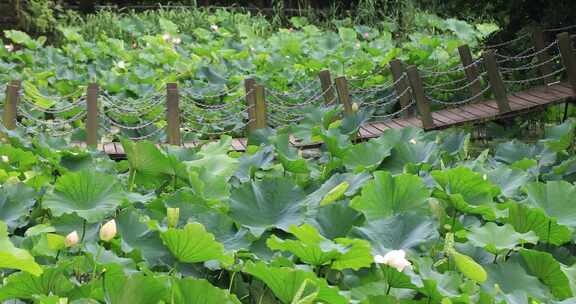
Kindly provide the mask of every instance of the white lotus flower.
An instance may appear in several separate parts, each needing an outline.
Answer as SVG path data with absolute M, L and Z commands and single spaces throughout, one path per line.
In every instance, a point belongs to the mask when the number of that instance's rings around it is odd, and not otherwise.
M 116 63 L 116 65 L 118 68 L 125 69 L 126 67 L 126 63 L 124 61 L 120 61 Z
M 359 105 L 355 102 L 353 102 L 351 107 L 353 112 L 357 112 L 359 109 Z
M 411 263 L 405 258 L 406 254 L 404 250 L 392 250 L 387 253 L 383 256 L 379 255 L 374 256 L 374 262 L 378 264 L 384 264 L 394 268 L 400 272 L 401 272 L 407 267 L 411 266 Z
M 176 37 L 172 39 L 172 43 L 177 45 L 181 43 L 182 41 L 180 37 Z
M 64 241 L 65 247 L 71 247 L 75 245 L 79 242 L 79 236 L 76 230 L 67 235 Z
M 171 40 L 171 35 L 168 33 L 166 33 L 162 35 L 162 37 L 164 41 L 168 41 Z
M 4 155 L 2 155 L 1 158 L 2 161 L 6 163 L 10 162 L 9 161 L 9 157 Z
M 14 49 L 14 45 L 10 44 L 6 45 L 4 45 L 5 49 L 9 52 L 12 52 Z
M 101 228 L 99 232 L 99 236 L 101 240 L 107 242 L 111 240 L 116 236 L 117 230 L 115 220 L 111 220 L 107 222 L 101 227 Z
M 219 27 L 215 24 L 213 24 L 209 27 L 214 31 L 218 31 L 219 29 Z
M 416 144 L 417 142 L 415 138 L 412 138 L 412 140 L 411 138 L 409 142 L 412 144 Z
M 355 45 L 355 46 L 358 50 L 361 46 L 361 45 L 358 41 Z

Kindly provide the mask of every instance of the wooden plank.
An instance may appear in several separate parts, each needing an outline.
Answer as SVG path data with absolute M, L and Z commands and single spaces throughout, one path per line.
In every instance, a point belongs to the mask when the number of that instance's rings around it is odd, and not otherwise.
M 516 97 L 521 98 L 528 101 L 533 103 L 539 106 L 547 103 L 547 100 L 532 95 L 526 94 L 523 92 L 521 93 L 517 93 L 513 95 Z
M 459 109 L 461 111 L 463 111 L 471 114 L 478 118 L 481 118 L 488 114 L 482 110 L 476 109 L 477 108 L 473 105 L 475 104 L 469 104 L 461 107 L 456 108 Z
M 436 112 L 437 113 L 451 120 L 450 124 L 454 124 L 459 123 L 466 120 L 466 118 L 450 112 L 451 111 L 447 111 L 447 109 L 443 109 Z
M 452 108 L 444 109 L 444 110 L 460 117 L 465 121 L 475 120 L 477 117 L 477 116 L 472 114 L 465 111 L 460 110 L 460 108 L 456 107 L 457 108 Z
M 546 104 L 550 103 L 554 103 L 562 100 L 566 97 L 559 95 L 559 94 L 555 92 L 550 90 L 545 92 L 546 91 L 530 90 L 532 91 L 528 91 L 525 93 L 534 96 L 539 97 L 547 101 Z
M 368 132 L 372 134 L 372 137 L 379 137 L 382 132 L 379 130 L 375 128 L 369 124 L 364 124 L 362 127 Z
M 125 157 L 126 153 L 125 153 L 123 145 L 119 142 L 115 142 L 114 145 L 114 147 L 116 151 L 116 155 L 123 156 Z
M 453 120 L 442 115 L 438 112 L 432 112 L 431 114 L 435 124 L 444 125 L 449 125 L 453 123 Z
M 481 118 L 485 118 L 497 116 L 500 113 L 493 108 L 488 106 L 484 103 L 481 103 L 477 104 L 470 104 L 469 107 L 484 113 L 481 116 Z
M 399 129 L 403 128 L 403 126 L 395 123 L 390 120 L 386 120 L 388 121 L 383 121 L 380 123 L 391 129 Z
M 534 106 L 538 106 L 542 104 L 542 100 L 541 99 L 529 98 L 530 99 L 525 98 L 521 95 L 516 93 L 513 94 L 508 97 L 511 99 L 515 99 L 515 100 L 524 102 L 528 107 Z
M 564 94 L 568 96 L 571 96 L 572 94 L 572 89 L 567 86 L 565 86 L 560 83 L 561 84 L 557 84 L 549 86 L 548 88 L 551 89 L 555 90 Z
M 358 130 L 358 138 L 360 139 L 369 138 L 373 138 L 372 133 L 371 133 L 361 126 Z
M 243 151 L 245 151 L 248 145 L 248 141 L 247 138 L 238 138 L 239 143 L 242 145 L 243 149 Z
M 413 116 L 409 116 L 402 119 L 402 120 L 406 122 L 412 127 L 422 128 L 422 124 L 420 120 L 417 118 Z
M 234 138 L 231 142 L 232 149 L 235 151 L 244 151 L 245 149 L 245 148 L 239 140 L 238 138 Z
M 103 149 L 105 153 L 109 155 L 113 155 L 117 154 L 116 151 L 115 145 L 112 141 L 112 143 L 106 143 L 103 145 Z
M 192 141 L 186 141 L 188 142 L 184 142 L 183 145 L 186 148 L 192 148 L 196 147 L 197 143 L 198 142 Z
M 380 122 L 371 122 L 370 125 L 375 128 L 383 132 L 388 129 L 390 129 L 389 127 L 385 125 Z
M 521 98 L 517 97 L 513 95 L 510 95 L 508 98 L 511 104 L 511 108 L 516 110 L 521 109 L 532 108 L 530 107 L 538 106 L 537 104 L 530 102 Z
M 411 127 L 413 126 L 404 119 L 399 118 L 395 118 L 391 120 L 398 125 L 400 125 L 405 128 L 407 127 Z

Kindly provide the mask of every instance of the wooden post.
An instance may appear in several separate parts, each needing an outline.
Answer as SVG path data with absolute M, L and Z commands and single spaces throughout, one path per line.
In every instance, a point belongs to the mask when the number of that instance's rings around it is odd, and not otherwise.
M 501 76 L 495 54 L 494 50 L 487 50 L 483 56 L 485 67 L 487 71 L 488 76 L 490 85 L 498 106 L 500 113 L 505 113 L 511 110 L 507 97 L 506 88 Z
M 545 35 L 541 27 L 535 27 L 532 32 L 532 37 L 536 52 L 540 52 L 538 55 L 538 63 L 542 65 L 539 66 L 540 76 L 551 75 L 544 78 L 544 83 L 547 84 L 551 83 L 555 81 L 552 75 L 553 71 L 552 62 L 550 61 L 551 57 L 549 53 L 545 51 L 542 52 L 543 49 L 546 48 L 546 42 Z
M 474 96 L 478 96 L 472 100 L 475 102 L 478 102 L 482 100 L 481 92 L 482 90 L 482 86 L 479 77 L 478 69 L 474 62 L 470 49 L 468 45 L 461 45 L 458 49 L 462 65 L 465 69 L 464 71 L 469 82 L 474 82 L 470 87 L 470 93 Z
M 572 48 L 570 35 L 566 32 L 557 35 L 558 43 L 560 51 L 562 58 L 562 62 L 566 70 L 566 73 L 568 77 L 568 80 L 573 89 L 575 97 L 576 95 L 576 55 Z
M 99 92 L 98 84 L 94 83 L 89 83 L 87 90 L 87 95 L 86 99 L 87 107 L 86 135 L 86 144 L 90 147 L 96 147 L 98 143 L 98 136 L 97 134 L 99 125 L 98 122 L 98 90 Z
M 429 129 L 435 126 L 431 113 L 430 106 L 429 102 L 425 95 L 423 84 L 418 70 L 415 65 L 412 65 L 407 68 L 407 73 L 408 77 L 412 90 L 414 99 L 415 98 L 418 111 L 424 129 Z
M 16 128 L 17 116 L 17 108 L 19 101 L 19 93 L 21 81 L 11 81 L 6 88 L 6 100 L 4 105 L 3 116 L 3 122 L 5 129 L 12 130 Z
M 329 70 L 323 70 L 319 72 L 319 80 L 320 78 L 322 92 L 324 96 L 325 102 L 325 104 L 329 105 L 334 103 L 335 102 L 335 98 L 334 89 L 332 85 L 332 79 Z
M 390 67 L 394 82 L 396 83 L 395 88 L 396 94 L 400 96 L 399 100 L 401 108 L 405 108 L 409 104 L 411 100 L 409 92 L 404 93 L 409 86 L 409 82 L 407 78 L 403 77 L 404 73 L 404 69 L 403 64 L 400 60 L 395 59 L 395 60 L 390 61 Z M 407 112 L 402 113 L 403 116 L 408 116 L 410 111 L 405 111 Z
M 260 129 L 267 128 L 267 112 L 265 98 L 265 90 L 264 86 L 260 85 L 255 85 L 255 128 Z
M 166 108 L 167 132 L 167 140 L 168 144 L 173 145 L 181 145 L 180 128 L 180 120 L 179 99 L 179 95 L 178 88 L 176 83 L 167 83 Z
M 246 105 L 248 108 L 248 118 L 247 131 L 250 132 L 254 131 L 256 128 L 256 113 L 255 84 L 255 80 L 251 78 L 246 78 L 244 81 L 245 91 Z
M 344 115 L 347 116 L 352 114 L 353 113 L 351 100 L 350 97 L 346 78 L 344 77 L 346 76 L 336 77 L 335 82 L 336 90 L 340 101 L 343 105 L 344 109 Z

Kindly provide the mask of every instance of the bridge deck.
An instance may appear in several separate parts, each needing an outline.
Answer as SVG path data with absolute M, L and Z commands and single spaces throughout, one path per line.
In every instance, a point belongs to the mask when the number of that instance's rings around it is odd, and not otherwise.
M 512 111 L 505 113 L 499 113 L 496 101 L 492 100 L 488 100 L 477 103 L 467 104 L 458 107 L 442 109 L 431 113 L 436 127 L 427 130 L 443 129 L 464 124 L 476 124 L 504 118 L 507 118 L 530 112 L 537 111 L 549 106 L 561 103 L 575 101 L 573 90 L 569 84 L 563 82 L 550 85 L 537 87 L 509 95 L 508 100 Z M 407 127 L 422 127 L 420 119 L 416 116 L 398 118 L 380 122 L 371 122 L 361 127 L 359 131 L 359 140 L 363 140 L 380 136 L 382 132 L 388 129 L 397 129 Z M 121 144 L 117 142 L 101 144 L 98 148 L 115 158 L 125 158 L 124 150 Z M 242 151 L 246 149 L 246 142 L 248 141 L 244 138 L 237 138 L 232 141 L 233 150 Z M 296 146 L 303 149 L 317 147 L 319 143 L 304 145 L 297 142 L 292 142 Z M 183 144 L 187 147 L 193 147 L 198 143 L 192 142 Z

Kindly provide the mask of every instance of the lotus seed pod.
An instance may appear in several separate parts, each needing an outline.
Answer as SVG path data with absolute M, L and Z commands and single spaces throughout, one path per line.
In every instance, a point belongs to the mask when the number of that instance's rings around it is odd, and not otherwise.
M 357 112 L 359 108 L 358 104 L 355 102 L 352 104 L 352 110 L 353 112 Z
M 169 228 L 173 228 L 177 226 L 179 219 L 179 208 L 167 208 L 167 220 L 168 226 Z

